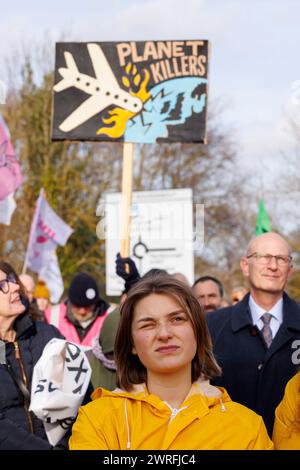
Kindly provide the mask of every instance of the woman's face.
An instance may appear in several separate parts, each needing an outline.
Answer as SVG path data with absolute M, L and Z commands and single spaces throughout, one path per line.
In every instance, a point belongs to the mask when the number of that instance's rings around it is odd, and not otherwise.
M 25 307 L 21 301 L 20 294 L 20 287 L 18 283 L 13 274 L 8 275 L 0 269 L 0 318 L 16 317 L 25 311 Z
M 140 360 L 147 370 L 153 373 L 175 373 L 187 368 L 191 370 L 191 364 L 197 350 L 197 344 L 191 321 L 189 316 L 182 308 L 177 300 L 170 296 L 163 294 L 151 294 L 146 297 L 138 301 L 134 309 L 132 328 L 132 337 L 134 345 L 132 352 L 138 355 Z

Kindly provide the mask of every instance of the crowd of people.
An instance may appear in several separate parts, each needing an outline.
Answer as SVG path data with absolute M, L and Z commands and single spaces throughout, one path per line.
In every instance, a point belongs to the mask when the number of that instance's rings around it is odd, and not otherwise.
M 131 258 L 116 257 L 116 272 L 124 281 L 124 289 L 119 305 L 109 304 L 101 297 L 96 279 L 86 273 L 75 274 L 68 288 L 67 298 L 58 305 L 51 305 L 49 291 L 44 281 L 35 282 L 28 274 L 17 275 L 13 267 L 2 260 L 0 265 L 0 449 L 91 449 L 95 450 L 194 449 L 300 449 L 300 350 L 300 306 L 284 292 L 293 267 L 290 246 L 279 234 L 269 232 L 251 240 L 239 265 L 249 288 L 240 285 L 234 288 L 230 299 L 225 298 L 222 283 L 215 277 L 202 274 L 191 287 L 186 278 L 179 273 L 169 274 L 158 267 L 141 276 Z M 53 444 L 44 422 L 31 411 L 33 373 L 46 345 L 54 338 L 63 339 L 85 352 L 91 370 L 91 382 L 74 416 L 61 416 L 67 424 L 64 437 Z M 60 387 L 53 377 L 49 382 L 49 391 L 53 392 Z M 82 366 L 77 374 L 86 373 L 87 368 Z

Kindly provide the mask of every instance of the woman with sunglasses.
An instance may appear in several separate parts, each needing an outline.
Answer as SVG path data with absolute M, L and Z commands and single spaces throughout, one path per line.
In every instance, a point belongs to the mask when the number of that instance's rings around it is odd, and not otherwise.
M 29 411 L 31 381 L 34 366 L 42 354 L 44 346 L 53 338 L 63 338 L 55 327 L 41 322 L 34 321 L 27 313 L 28 301 L 25 295 L 23 287 L 14 269 L 6 262 L 0 260 L 0 450 L 40 450 L 52 448 L 47 439 L 42 421 Z
M 261 417 L 245 407 L 232 401 L 224 389 L 211 386 L 208 379 L 221 373 L 212 353 L 211 342 L 203 313 L 198 301 L 193 295 L 189 287 L 171 276 L 162 273 L 146 276 L 131 288 L 126 299 L 121 308 L 121 315 L 114 349 L 119 388 L 111 392 L 99 387 L 92 396 L 94 401 L 80 408 L 77 420 L 73 426 L 69 445 L 71 450 L 148 450 L 247 449 L 269 449 L 273 447 Z

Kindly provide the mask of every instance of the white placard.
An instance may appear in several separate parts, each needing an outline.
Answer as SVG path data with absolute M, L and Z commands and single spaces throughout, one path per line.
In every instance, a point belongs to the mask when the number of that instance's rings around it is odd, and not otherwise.
M 150 268 L 157 268 L 164 269 L 171 274 L 179 272 L 185 275 L 192 285 L 194 278 L 193 226 L 192 189 L 173 189 L 169 190 L 132 192 L 131 240 L 130 257 L 134 260 L 141 275 L 145 274 Z M 104 204 L 104 219 L 101 226 L 105 233 L 106 245 L 106 294 L 110 296 L 119 296 L 124 288 L 124 281 L 116 275 L 115 268 L 116 255 L 120 250 L 121 197 L 121 193 L 110 193 L 105 195 Z

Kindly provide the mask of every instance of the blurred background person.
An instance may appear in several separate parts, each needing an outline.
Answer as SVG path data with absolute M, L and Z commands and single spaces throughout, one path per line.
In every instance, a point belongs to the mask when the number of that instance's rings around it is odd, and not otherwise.
M 231 301 L 232 305 L 234 305 L 243 299 L 248 292 L 248 290 L 246 287 L 242 286 L 235 286 L 231 291 Z
M 183 273 L 177 272 L 172 274 L 174 278 L 175 278 L 179 280 L 185 284 L 190 287 L 190 284 L 187 278 Z
M 40 321 L 44 321 L 45 319 L 43 311 L 40 310 L 38 306 L 37 302 L 34 296 L 35 288 L 35 281 L 33 277 L 27 274 L 20 274 L 19 278 L 24 288 L 25 293 L 28 301 L 28 314 L 35 320 Z
M 210 276 L 200 276 L 194 283 L 192 287 L 193 293 L 200 303 L 204 310 L 204 313 L 207 314 L 213 312 L 218 309 L 221 308 L 223 299 L 224 289 L 222 284 L 217 278 Z
M 45 282 L 41 280 L 39 280 L 36 284 L 34 292 L 34 297 L 36 301 L 39 311 L 42 312 L 43 316 L 43 321 L 45 318 L 45 312 L 50 305 L 50 293 Z
M 30 303 L 32 302 L 34 298 L 35 282 L 33 277 L 27 274 L 21 274 L 19 277 L 19 279 L 23 285 L 24 289 L 25 287 L 25 292 L 28 299 Z
M 47 322 L 56 326 L 66 339 L 73 342 L 91 349 L 94 343 L 95 338 L 99 337 L 103 322 L 109 312 L 109 305 L 105 300 L 100 297 L 97 282 L 92 276 L 86 273 L 78 273 L 71 281 L 68 291 L 68 296 L 65 302 L 53 306 L 45 311 L 45 315 Z
M 227 297 L 223 296 L 222 300 L 221 301 L 220 308 L 224 308 L 230 306 L 231 304 L 231 303 L 228 299 Z

